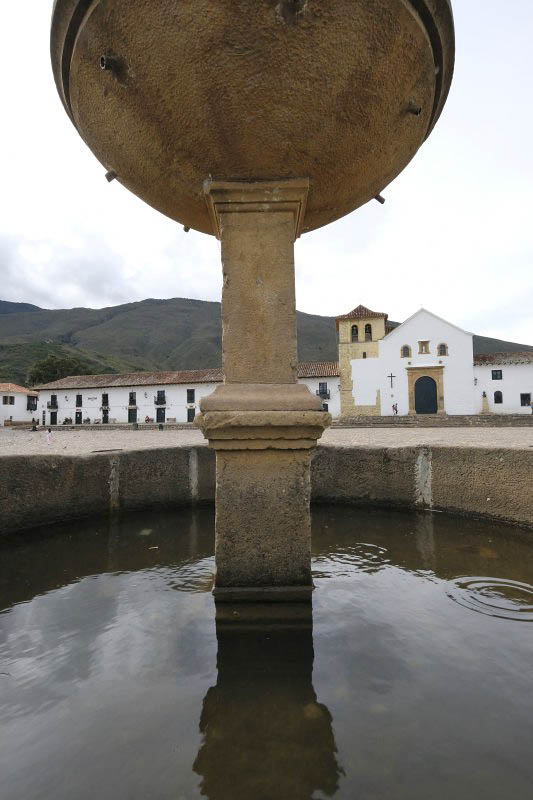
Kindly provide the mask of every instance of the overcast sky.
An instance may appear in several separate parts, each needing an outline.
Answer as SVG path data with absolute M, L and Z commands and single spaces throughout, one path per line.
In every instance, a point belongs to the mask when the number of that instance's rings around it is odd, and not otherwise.
M 361 303 L 388 314 L 392 320 L 404 320 L 422 306 L 475 333 L 533 344 L 533 145 L 533 0 L 454 0 L 457 46 L 455 75 L 447 105 L 432 135 L 403 173 L 384 191 L 386 206 L 373 202 L 332 225 L 303 236 L 296 244 L 298 309 L 311 313 L 338 316 Z M 0 7 L 0 40 L 3 52 L 0 223 L 0 298 L 54 308 L 81 306 L 99 307 L 148 298 L 187 297 L 220 300 L 221 278 L 218 242 L 210 236 L 189 232 L 157 213 L 115 182 L 107 184 L 103 169 L 76 133 L 61 105 L 53 81 L 49 58 L 49 22 L 53 0 L 18 0 Z

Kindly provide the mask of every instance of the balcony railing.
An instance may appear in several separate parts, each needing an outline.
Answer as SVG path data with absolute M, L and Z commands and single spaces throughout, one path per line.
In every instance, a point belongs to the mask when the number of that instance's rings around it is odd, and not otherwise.
M 330 399 L 330 391 L 326 390 L 316 390 L 316 395 L 322 399 Z
M 155 396 L 154 399 L 154 404 L 160 406 L 166 405 L 166 397 Z
M 58 409 L 58 405 L 57 401 L 48 401 L 47 404 L 47 409 Z

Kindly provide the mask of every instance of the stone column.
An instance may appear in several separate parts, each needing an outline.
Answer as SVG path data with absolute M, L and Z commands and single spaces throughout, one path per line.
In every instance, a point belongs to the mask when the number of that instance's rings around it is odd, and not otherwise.
M 310 454 L 332 416 L 321 411 L 322 401 L 296 380 L 297 359 L 293 245 L 304 219 L 308 180 L 289 180 L 274 182 L 205 182 L 205 192 L 214 231 L 221 242 L 223 273 L 222 315 L 224 384 L 202 401 L 197 423 L 216 452 L 216 576 L 214 593 L 217 602 L 309 600 L 312 588 L 310 560 Z

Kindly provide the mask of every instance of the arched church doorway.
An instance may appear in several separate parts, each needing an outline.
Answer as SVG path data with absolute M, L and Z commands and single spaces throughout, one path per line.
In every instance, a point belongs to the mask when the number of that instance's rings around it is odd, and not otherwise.
M 437 384 L 433 378 L 426 376 L 422 376 L 415 381 L 415 412 L 418 414 L 432 414 L 437 413 L 438 408 L 437 395 Z

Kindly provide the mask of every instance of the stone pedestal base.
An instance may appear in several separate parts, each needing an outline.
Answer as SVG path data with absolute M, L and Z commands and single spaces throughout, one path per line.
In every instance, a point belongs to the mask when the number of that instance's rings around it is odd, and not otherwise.
M 310 477 L 311 450 L 331 419 L 329 414 L 316 410 L 320 400 L 311 394 L 305 386 L 293 385 L 223 385 L 202 402 L 202 412 L 196 421 L 216 453 L 216 533 L 215 552 L 217 569 L 214 593 L 217 603 L 280 603 L 309 601 L 313 587 L 311 574 Z M 228 409 L 228 405 L 240 405 L 239 409 Z
M 289 594 L 295 599 L 308 599 L 312 585 L 311 573 L 310 496 L 310 450 L 278 450 L 263 449 L 250 451 L 217 450 L 216 523 L 215 555 L 217 568 L 215 595 L 217 600 L 237 600 L 234 587 L 240 587 L 241 598 L 283 600 Z M 290 587 L 297 587 L 299 591 L 290 593 Z M 229 593 L 225 587 L 233 587 Z M 247 587 L 253 587 L 252 593 Z

